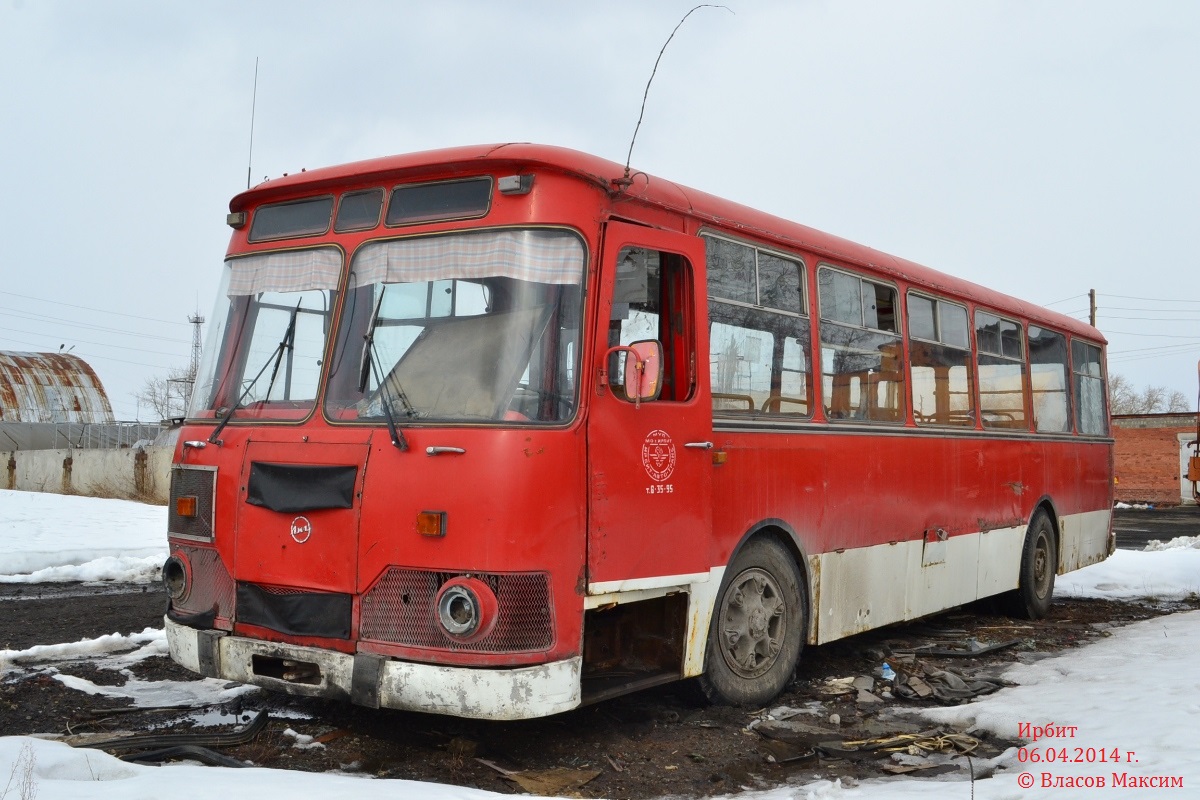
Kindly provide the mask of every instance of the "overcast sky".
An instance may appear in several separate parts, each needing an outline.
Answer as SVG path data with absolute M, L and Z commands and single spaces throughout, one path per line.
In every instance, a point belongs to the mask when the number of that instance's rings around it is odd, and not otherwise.
M 1085 319 L 1088 289 L 1098 291 L 1099 325 L 1110 339 L 1110 371 L 1196 397 L 1200 334 L 1200 293 L 1195 256 L 1200 207 L 1200 6 L 1191 0 L 989 2 L 881 0 L 731 0 L 725 8 L 700 8 L 680 29 L 659 66 L 633 157 L 633 167 L 846 237 Z M 68 2 L 0 0 L 0 350 L 48 351 L 70 346 L 100 374 L 119 419 L 154 417 L 132 397 L 146 378 L 188 363 L 193 311 L 209 314 L 229 233 L 223 221 L 229 198 L 246 186 L 255 59 L 259 59 L 251 180 L 368 157 L 472 143 L 529 141 L 567 146 L 624 162 L 648 76 L 664 41 L 693 0 L 574 2 Z

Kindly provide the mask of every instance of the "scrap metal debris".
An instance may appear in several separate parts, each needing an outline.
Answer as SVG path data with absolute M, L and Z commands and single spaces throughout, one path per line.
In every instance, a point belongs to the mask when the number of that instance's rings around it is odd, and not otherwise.
M 476 761 L 498 772 L 505 778 L 515 783 L 528 793 L 544 796 L 557 796 L 579 788 L 599 776 L 602 771 L 596 770 L 559 767 L 539 770 L 508 770 L 489 760 L 476 757 Z
M 1008 648 L 1020 643 L 1021 639 L 1013 639 L 997 643 L 983 644 L 974 638 L 970 638 L 960 646 L 924 645 L 906 650 L 897 650 L 898 653 L 910 653 L 921 656 L 947 657 L 958 658 L 974 657 Z
M 956 752 L 960 754 L 969 754 L 978 749 L 981 741 L 965 734 L 947 734 L 936 731 L 914 734 L 907 734 L 864 740 L 842 742 L 843 748 L 861 751 L 876 751 L 887 754 L 901 752 L 916 756 L 938 752 Z
M 990 676 L 967 677 L 948 670 L 931 670 L 921 675 L 914 670 L 911 674 L 907 671 L 898 673 L 893 686 L 894 693 L 901 698 L 910 699 L 927 699 L 931 697 L 943 703 L 957 703 L 980 696 L 990 694 L 1012 683 Z
M 269 717 L 267 711 L 260 711 L 254 720 L 240 730 L 224 732 L 144 734 L 112 738 L 92 739 L 72 745 L 79 748 L 102 749 L 113 754 L 122 753 L 121 760 L 144 763 L 159 763 L 171 758 L 192 758 L 211 765 L 241 767 L 243 763 L 214 752 L 211 748 L 232 747 L 253 741 L 266 727 Z

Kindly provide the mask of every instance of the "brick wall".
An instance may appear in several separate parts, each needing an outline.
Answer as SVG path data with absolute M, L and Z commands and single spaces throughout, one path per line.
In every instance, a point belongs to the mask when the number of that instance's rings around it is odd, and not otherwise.
M 1194 420 L 1181 426 L 1178 419 L 1165 419 L 1163 427 L 1149 427 L 1145 418 L 1113 419 L 1115 471 L 1116 480 L 1115 497 L 1118 501 L 1173 505 L 1180 504 L 1180 488 L 1179 433 L 1190 434 L 1194 438 L 1196 429 Z

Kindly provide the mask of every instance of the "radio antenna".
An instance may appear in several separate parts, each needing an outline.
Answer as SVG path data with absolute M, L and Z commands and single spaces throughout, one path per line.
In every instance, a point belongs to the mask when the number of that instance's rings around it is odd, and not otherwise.
M 252 96 L 252 111 L 250 125 L 250 133 L 249 150 L 247 174 L 247 189 L 250 189 L 251 178 L 255 115 L 256 105 L 257 81 L 259 58 L 256 57 Z
M 664 43 L 657 57 L 650 76 L 647 82 L 637 123 L 631 140 L 623 177 L 614 181 L 617 186 L 623 189 L 631 185 L 630 168 L 632 153 L 637 134 L 642 123 L 649 90 L 662 57 L 666 49 L 681 26 L 694 12 L 702 8 L 722 8 L 734 14 L 733 10 L 724 5 L 714 4 L 700 4 L 692 8 L 682 17 Z

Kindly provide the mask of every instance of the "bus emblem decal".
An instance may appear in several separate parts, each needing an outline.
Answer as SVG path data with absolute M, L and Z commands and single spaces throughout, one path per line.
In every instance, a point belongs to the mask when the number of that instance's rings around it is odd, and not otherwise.
M 309 539 L 312 533 L 312 526 L 310 521 L 304 516 L 296 516 L 291 523 L 290 530 L 291 537 L 298 543 L 303 544 Z
M 670 435 L 663 430 L 655 429 L 648 434 L 642 448 L 642 463 L 651 479 L 658 482 L 666 481 L 673 473 L 676 462 L 676 450 Z

